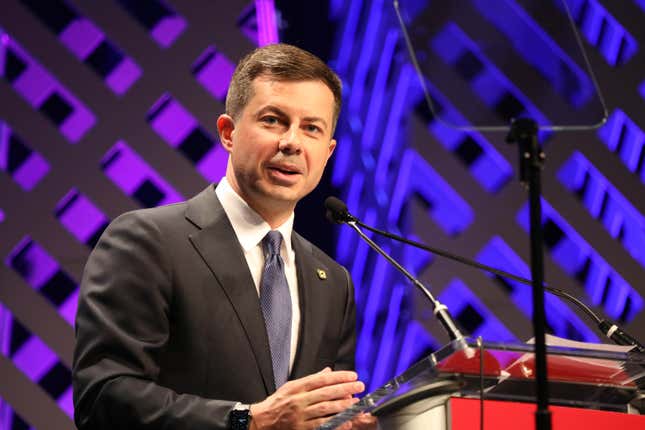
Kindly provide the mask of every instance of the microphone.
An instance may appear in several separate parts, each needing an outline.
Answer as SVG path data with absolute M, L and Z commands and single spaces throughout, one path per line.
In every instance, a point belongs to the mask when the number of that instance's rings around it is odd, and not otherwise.
M 635 347 L 638 352 L 645 353 L 645 347 L 641 344 L 638 341 L 615 324 L 611 322 L 606 320 L 602 320 L 598 326 L 601 331 L 610 339 L 619 345 L 630 345 Z
M 341 200 L 333 196 L 328 196 L 324 203 L 326 210 L 326 218 L 332 223 L 341 224 L 350 222 L 358 220 L 349 213 L 346 204 Z
M 346 204 L 336 197 L 329 197 L 324 201 L 327 209 L 327 219 L 334 223 L 355 223 L 368 230 L 391 239 L 416 247 L 423 250 L 466 265 L 487 271 L 487 272 L 531 286 L 531 281 L 521 277 L 443 250 L 431 247 L 379 229 L 366 225 L 349 213 Z M 636 351 L 645 353 L 645 347 L 633 337 L 613 322 L 600 318 L 587 306 L 575 297 L 562 290 L 543 285 L 545 290 L 572 303 L 595 321 L 599 330 L 608 338 L 618 345 L 632 345 Z
M 385 258 L 417 287 L 429 300 L 432 304 L 434 314 L 447 332 L 451 340 L 456 342 L 458 349 L 466 349 L 468 345 L 449 312 L 447 307 L 434 297 L 426 287 L 399 263 L 367 236 L 361 230 L 357 225 L 360 221 L 348 212 L 346 204 L 336 197 L 328 197 L 325 201 L 325 206 L 327 210 L 326 215 L 327 219 L 333 223 L 346 224 L 353 228 L 366 243 Z

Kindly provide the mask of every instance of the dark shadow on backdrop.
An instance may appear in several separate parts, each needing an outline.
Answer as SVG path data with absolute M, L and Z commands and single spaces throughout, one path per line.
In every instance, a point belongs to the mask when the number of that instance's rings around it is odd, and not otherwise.
M 278 15 L 280 31 L 280 41 L 298 46 L 311 52 L 327 62 L 330 58 L 332 52 L 336 27 L 329 19 L 329 5 L 327 0 L 276 0 L 275 4 Z M 319 185 L 313 192 L 299 203 L 296 210 L 295 229 L 330 255 L 335 255 L 335 227 L 326 221 L 323 203 L 327 195 L 338 195 L 338 190 L 332 186 L 331 179 L 334 166 L 334 157 L 332 156 Z

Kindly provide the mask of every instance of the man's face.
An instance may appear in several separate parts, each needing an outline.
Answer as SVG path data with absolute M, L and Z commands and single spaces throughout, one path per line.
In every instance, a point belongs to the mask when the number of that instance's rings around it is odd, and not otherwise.
M 226 114 L 218 118 L 218 127 L 222 143 L 230 155 L 227 171 L 227 178 L 236 192 L 252 207 L 259 212 L 293 210 L 297 202 L 315 188 L 319 182 L 325 166 L 337 143 L 331 138 L 334 103 L 334 98 L 330 89 L 320 81 L 275 81 L 266 76 L 253 80 L 254 94 L 236 121 Z

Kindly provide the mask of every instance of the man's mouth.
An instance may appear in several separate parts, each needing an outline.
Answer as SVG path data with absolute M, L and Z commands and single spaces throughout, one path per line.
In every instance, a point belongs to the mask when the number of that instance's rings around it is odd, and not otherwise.
M 275 166 L 269 166 L 269 169 L 273 170 L 286 175 L 296 175 L 301 173 L 300 170 L 295 167 L 278 165 L 273 165 Z
M 271 181 L 275 184 L 282 186 L 289 187 L 296 185 L 300 180 L 303 173 L 296 165 L 288 164 L 271 164 L 267 166 L 267 171 Z

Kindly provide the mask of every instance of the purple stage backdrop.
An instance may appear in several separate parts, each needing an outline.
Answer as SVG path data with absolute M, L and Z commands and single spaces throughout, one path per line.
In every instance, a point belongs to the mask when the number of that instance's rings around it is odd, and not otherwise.
M 321 49 L 344 81 L 344 105 L 336 137 L 339 144 L 326 179 L 363 221 L 528 277 L 527 197 L 516 181 L 517 149 L 503 143 L 504 134 L 466 132 L 448 127 L 427 109 L 390 0 L 333 0 L 299 1 L 125 0 L 5 0 L 0 6 L 0 361 L 0 429 L 72 429 L 71 366 L 78 285 L 87 256 L 109 221 L 125 211 L 171 203 L 190 197 L 223 175 L 227 156 L 219 144 L 215 125 L 236 62 L 253 47 L 282 39 L 317 51 L 323 31 L 333 36 Z M 640 339 L 645 339 L 645 198 L 645 53 L 645 1 L 566 0 L 609 106 L 608 123 L 594 131 L 541 134 L 546 150 L 543 215 L 547 282 L 579 297 L 600 314 L 619 322 Z M 550 111 L 587 110 L 592 86 L 582 63 L 568 55 L 556 27 L 566 21 L 561 0 L 542 0 L 539 12 L 526 7 L 530 0 L 471 0 L 465 9 L 483 28 L 436 13 L 433 30 L 425 34 L 423 55 L 434 60 L 451 86 L 428 79 L 427 88 L 442 116 L 470 125 L 475 107 L 486 108 L 502 119 L 528 114 L 546 124 L 555 121 Z M 371 390 L 448 340 L 422 298 L 346 227 L 333 227 L 337 241 L 331 251 L 353 273 L 358 309 L 357 369 Z M 466 332 L 491 340 L 522 341 L 532 336 L 530 288 L 463 267 L 384 240 L 377 240 L 424 281 L 451 310 Z M 585 315 L 555 297 L 546 297 L 548 331 L 572 339 L 598 343 L 601 338 Z M 407 21 L 434 10 L 431 0 L 406 0 Z M 486 26 L 506 57 L 489 55 L 480 36 Z M 320 238 L 322 216 L 302 225 L 305 237 Z M 531 31 L 521 32 L 512 24 L 521 15 Z M 525 77 L 542 76 L 545 84 L 535 89 Z

